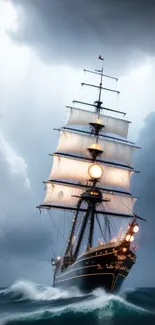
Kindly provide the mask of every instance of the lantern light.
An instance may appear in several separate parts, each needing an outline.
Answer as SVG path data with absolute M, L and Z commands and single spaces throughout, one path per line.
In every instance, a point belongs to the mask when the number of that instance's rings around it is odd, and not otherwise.
M 88 173 L 90 177 L 94 179 L 98 179 L 102 176 L 103 172 L 103 171 L 100 165 L 96 163 L 95 163 L 91 165 L 90 165 L 88 169 Z
M 125 239 L 127 240 L 125 241 L 128 241 L 129 243 L 131 235 L 128 234 Z
M 97 120 L 97 124 L 101 124 L 101 122 L 99 118 Z
M 134 225 L 133 230 L 134 233 L 137 233 L 139 230 L 139 226 L 138 225 Z
M 132 242 L 134 240 L 134 236 L 133 236 L 129 234 L 128 234 L 125 239 L 126 239 L 127 242 Z

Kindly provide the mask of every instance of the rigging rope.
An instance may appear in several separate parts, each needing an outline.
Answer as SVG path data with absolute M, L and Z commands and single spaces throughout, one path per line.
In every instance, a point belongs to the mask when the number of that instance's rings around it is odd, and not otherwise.
M 48 211 L 49 215 L 54 226 L 57 230 L 60 236 L 64 239 L 66 245 L 67 241 L 67 240 L 61 232 L 55 223 L 53 219 L 53 217 L 51 213 L 50 215 L 50 211 Z M 64 246 L 61 252 L 62 254 L 62 252 L 64 248 Z
M 97 213 L 96 215 L 96 219 L 100 230 L 103 238 L 106 243 L 106 239 L 103 232 L 99 219 Z
M 66 243 L 67 241 L 67 240 L 64 236 L 56 225 L 53 219 L 53 216 L 49 214 L 51 213 L 48 211 L 48 212 L 53 223 L 53 225 L 54 225 L 58 232 L 65 241 Z
M 134 214 L 132 210 L 123 202 L 122 203 L 121 198 L 120 200 L 117 194 L 116 197 L 127 209 L 128 207 L 128 209 L 133 215 L 134 217 Z
M 49 230 L 49 227 L 46 226 L 48 225 L 44 222 L 43 221 L 43 219 L 42 222 L 44 225 L 44 228 L 47 233 L 49 238 L 48 243 L 49 251 L 51 256 L 51 250 L 53 255 L 54 257 L 55 255 L 53 248 L 52 242 L 51 233 Z M 45 216 L 45 212 L 43 209 L 43 213 Z M 42 219 L 42 217 L 40 218 Z

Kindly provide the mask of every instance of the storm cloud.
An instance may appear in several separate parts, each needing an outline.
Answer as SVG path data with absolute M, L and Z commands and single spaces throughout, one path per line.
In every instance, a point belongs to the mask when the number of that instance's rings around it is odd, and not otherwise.
M 146 219 L 146 222 L 141 222 L 140 229 L 140 234 L 138 242 L 137 258 L 137 262 L 127 280 L 130 285 L 140 286 L 155 286 L 155 275 L 153 269 L 155 265 L 155 220 L 154 216 L 155 206 L 155 170 L 154 172 L 155 164 L 155 135 L 154 131 L 155 125 L 155 112 L 151 112 L 146 118 L 144 122 L 144 127 L 141 129 L 139 137 L 137 141 L 141 145 L 142 149 L 138 151 L 135 157 L 134 167 L 141 172 L 133 178 L 132 186 L 133 194 L 137 194 L 140 199 L 136 201 L 135 212 L 140 216 Z M 149 276 L 147 275 L 149 270 Z M 155 105 L 154 108 L 155 111 Z
M 110 68 L 115 69 L 117 60 L 117 71 L 122 70 L 123 65 L 134 61 L 138 61 L 148 54 L 154 55 L 155 51 L 155 39 L 154 35 L 155 29 L 155 0 L 125 0 L 77 0 L 36 0 L 12 0 L 18 11 L 18 27 L 17 31 L 10 33 L 15 41 L 31 46 L 46 63 L 53 64 L 67 64 L 77 66 L 83 62 L 83 64 L 90 62 L 100 54 L 104 55 L 108 61 Z
M 16 279 L 17 275 L 22 277 L 22 271 L 25 263 L 25 270 L 27 269 L 26 262 L 36 265 L 38 258 L 43 262 L 47 261 L 47 256 L 49 256 L 49 249 L 46 237 L 47 235 L 46 230 L 34 206 L 35 199 L 32 186 L 27 175 L 27 167 L 23 159 L 17 155 L 1 135 L 0 140 L 0 189 L 1 193 L 0 200 L 0 252 L 1 258 L 0 262 L 1 270 L 1 286 L 7 285 Z M 16 277 L 14 274 L 15 270 Z

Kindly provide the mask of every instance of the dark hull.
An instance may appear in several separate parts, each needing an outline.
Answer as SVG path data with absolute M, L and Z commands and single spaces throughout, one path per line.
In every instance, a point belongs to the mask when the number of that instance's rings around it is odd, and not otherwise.
M 64 270 L 61 269 L 56 271 L 54 278 L 54 287 L 77 287 L 83 291 L 89 292 L 97 288 L 102 288 L 108 292 L 118 292 L 124 280 L 129 273 L 131 268 L 135 262 L 136 257 L 132 251 L 128 250 L 123 254 L 120 246 L 117 247 L 112 247 L 104 249 L 97 249 L 92 252 L 87 253 L 79 257 L 72 265 L 68 267 Z

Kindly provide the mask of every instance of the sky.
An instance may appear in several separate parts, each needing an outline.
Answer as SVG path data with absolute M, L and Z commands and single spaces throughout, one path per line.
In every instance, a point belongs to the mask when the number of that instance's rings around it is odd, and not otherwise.
M 126 286 L 155 286 L 155 277 L 153 272 L 147 273 L 148 267 L 154 270 L 155 262 L 154 254 L 155 242 L 155 221 L 154 217 L 155 203 L 155 175 L 154 171 L 155 161 L 155 137 L 154 133 L 155 123 L 155 99 L 154 95 L 155 73 L 155 1 L 131 1 L 81 0 L 15 0 L 6 1 L 0 0 L 0 193 L 0 271 L 0 286 L 8 286 L 21 277 L 35 282 L 52 284 L 52 272 L 50 262 L 53 237 L 53 225 L 48 215 L 43 213 L 40 215 L 36 207 L 44 197 L 44 188 L 42 181 L 46 180 L 50 172 L 51 166 L 51 158 L 47 155 L 55 150 L 58 136 L 57 132 L 52 130 L 63 125 L 67 114 L 65 105 L 70 105 L 73 99 L 87 99 L 88 91 L 79 84 L 89 78 L 83 73 L 82 68 L 92 69 L 100 67 L 97 58 L 100 53 L 105 59 L 105 73 L 111 73 L 119 77 L 120 99 L 110 98 L 112 105 L 116 104 L 119 109 L 127 112 L 127 118 L 132 121 L 129 134 L 130 138 L 143 148 L 135 154 L 134 165 L 142 173 L 134 178 L 132 182 L 132 189 L 134 194 L 140 197 L 136 205 L 136 210 L 142 217 L 147 219 L 147 223 L 141 225 L 137 262 L 134 268 L 126 280 Z M 96 94 L 92 92 L 88 99 L 92 100 Z

